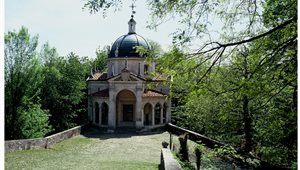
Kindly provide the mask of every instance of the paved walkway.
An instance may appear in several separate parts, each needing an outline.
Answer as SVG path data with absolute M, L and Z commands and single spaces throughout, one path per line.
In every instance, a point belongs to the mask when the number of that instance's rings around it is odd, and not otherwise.
M 160 161 L 160 157 L 161 141 L 168 141 L 168 133 L 164 132 L 144 135 L 138 135 L 134 133 L 103 134 L 97 129 L 92 128 L 82 135 L 77 136 L 54 145 L 48 149 L 40 149 L 14 152 L 5 154 L 5 165 L 6 169 L 86 169 L 157 169 Z
M 94 129 L 85 134 L 85 136 L 96 141 L 89 151 L 88 150 L 85 152 L 96 152 L 100 155 L 108 155 L 116 160 L 138 160 L 138 161 L 154 163 L 159 164 L 160 162 L 160 151 L 162 147 L 162 141 L 168 141 L 169 137 L 167 132 L 160 132 L 142 135 L 132 133 L 120 132 L 122 133 L 100 134 L 96 130 Z M 102 157 L 99 159 L 108 159 L 103 157 Z

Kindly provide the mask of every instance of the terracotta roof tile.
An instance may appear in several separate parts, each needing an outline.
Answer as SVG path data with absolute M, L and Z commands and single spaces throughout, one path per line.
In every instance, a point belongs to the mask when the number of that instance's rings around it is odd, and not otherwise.
M 109 97 L 109 89 L 105 89 L 100 91 L 90 94 L 92 95 L 90 96 L 104 97 Z
M 166 76 L 161 74 L 158 74 L 153 77 L 148 77 L 147 80 L 150 81 L 166 81 L 167 79 L 167 77 Z
M 98 81 L 96 80 L 101 81 L 103 81 L 107 79 L 107 73 L 97 73 L 99 72 L 95 73 L 88 78 L 87 80 L 89 81 L 93 80 L 94 81 Z
M 161 92 L 160 92 L 153 90 L 148 90 L 144 92 L 143 97 L 162 97 L 166 95 Z
M 164 75 L 160 74 L 158 75 L 157 75 L 151 80 L 167 80 L 167 79 Z
M 122 72 L 120 73 L 105 80 L 109 80 L 112 79 L 121 75 L 122 73 L 123 72 L 129 72 L 131 76 L 133 76 L 143 81 L 147 80 L 139 76 L 132 72 L 131 72 L 125 68 L 125 69 L 122 70 Z

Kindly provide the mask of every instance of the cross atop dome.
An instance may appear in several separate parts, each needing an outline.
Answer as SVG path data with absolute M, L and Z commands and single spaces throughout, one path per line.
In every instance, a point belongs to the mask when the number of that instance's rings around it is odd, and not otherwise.
M 135 1 L 136 0 L 133 0 L 132 3 L 132 5 L 128 6 L 132 9 L 132 13 L 131 18 L 133 18 L 135 13 L 137 12 L 133 9 L 137 6 L 134 5 Z
M 131 18 L 128 23 L 129 29 L 128 35 L 129 34 L 135 34 L 136 32 L 135 31 L 136 21 L 133 19 L 134 15 L 136 12 L 134 9 L 136 6 L 134 4 L 135 0 L 133 0 L 132 5 L 128 6 L 132 9 L 132 13 Z

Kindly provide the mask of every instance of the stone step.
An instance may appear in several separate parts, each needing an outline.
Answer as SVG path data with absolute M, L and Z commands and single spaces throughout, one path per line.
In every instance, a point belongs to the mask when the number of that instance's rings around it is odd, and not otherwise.
M 134 127 L 118 127 L 120 128 L 116 128 L 114 131 L 114 133 L 120 133 L 118 134 L 129 133 L 136 133 L 137 131 L 138 130 Z

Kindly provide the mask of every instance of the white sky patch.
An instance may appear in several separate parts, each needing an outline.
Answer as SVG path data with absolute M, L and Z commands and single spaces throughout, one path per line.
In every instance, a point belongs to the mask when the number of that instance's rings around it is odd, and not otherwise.
M 110 45 L 120 36 L 128 33 L 128 27 L 127 23 L 130 18 L 131 10 L 129 7 L 131 0 L 124 1 L 122 11 L 117 11 L 109 10 L 106 18 L 103 18 L 101 12 L 96 14 L 90 14 L 88 10 L 82 10 L 85 1 L 81 0 L 28 0 L 24 1 L 16 0 L 5 0 L 5 32 L 14 30 L 18 31 L 23 26 L 27 27 L 31 35 L 39 34 L 39 47 L 48 41 L 51 46 L 55 47 L 60 55 L 64 56 L 72 52 L 76 53 L 80 56 L 88 56 L 94 58 L 96 49 L 98 47 L 102 48 L 106 45 Z M 155 41 L 162 45 L 163 49 L 167 49 L 171 45 L 172 39 L 170 33 L 174 32 L 176 27 L 178 27 L 175 22 L 169 22 L 160 26 L 157 31 L 146 29 L 146 21 L 149 20 L 149 12 L 144 1 L 136 1 L 136 12 L 135 19 L 137 23 L 137 27 L 136 30 L 138 34 L 144 37 Z

